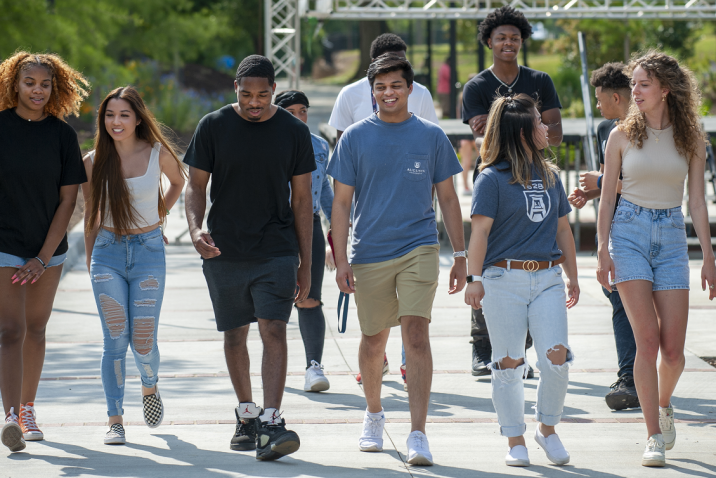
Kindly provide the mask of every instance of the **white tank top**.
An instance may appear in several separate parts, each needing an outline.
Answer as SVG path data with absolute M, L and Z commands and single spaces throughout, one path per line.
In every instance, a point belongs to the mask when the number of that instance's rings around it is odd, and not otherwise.
M 134 228 L 142 228 L 154 225 L 160 222 L 158 209 L 159 191 L 159 183 L 161 176 L 161 171 L 159 163 L 159 155 L 161 148 L 161 143 L 156 142 L 151 151 L 149 163 L 147 169 L 144 175 L 137 177 L 125 179 L 129 190 L 131 205 L 134 209 L 135 215 L 135 219 Z M 105 221 L 104 225 L 107 227 L 114 227 L 111 214 L 108 208 L 105 208 Z M 94 162 L 95 152 L 94 150 L 89 153 L 92 162 Z

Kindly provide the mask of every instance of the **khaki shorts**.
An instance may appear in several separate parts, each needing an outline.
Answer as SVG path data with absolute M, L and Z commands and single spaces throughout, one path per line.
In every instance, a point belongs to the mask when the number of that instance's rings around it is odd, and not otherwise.
M 439 245 L 420 246 L 403 256 L 383 262 L 366 264 L 353 264 L 352 269 L 354 274 L 355 292 L 355 299 L 360 326 L 363 334 L 369 336 L 375 335 L 386 329 L 400 325 L 400 318 L 404 316 L 415 316 L 424 317 L 430 320 L 433 302 L 438 283 L 439 267 Z

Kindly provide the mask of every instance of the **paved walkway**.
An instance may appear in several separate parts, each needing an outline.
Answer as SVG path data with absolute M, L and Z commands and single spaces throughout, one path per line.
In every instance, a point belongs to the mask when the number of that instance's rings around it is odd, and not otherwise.
M 405 465 L 406 441 L 409 430 L 408 393 L 404 392 L 398 371 L 400 356 L 399 334 L 393 333 L 387 347 L 392 372 L 384 380 L 383 395 L 387 418 L 384 453 L 359 453 L 357 445 L 365 403 L 356 381 L 359 330 L 353 305 L 346 334 L 336 333 L 337 287 L 330 273 L 324 282 L 325 313 L 328 325 L 324 362 L 332 388 L 324 394 L 303 393 L 303 348 L 294 312 L 289 325 L 289 373 L 283 407 L 288 423 L 303 439 L 300 451 L 275 463 L 256 462 L 254 453 L 230 451 L 236 401 L 224 361 L 221 335 L 217 332 L 199 258 L 189 243 L 167 247 L 168 278 L 159 331 L 162 360 L 160 385 L 167 412 L 162 427 L 151 431 L 142 423 L 140 385 L 132 360 L 128 361 L 125 405 L 128 445 L 111 447 L 102 444 L 106 412 L 99 372 L 102 334 L 87 272 L 78 263 L 61 281 L 49 327 L 46 363 L 36 403 L 38 418 L 47 438 L 42 442 L 29 443 L 25 452 L 11 455 L 0 450 L 0 477 L 77 476 L 157 477 L 210 476 L 335 477 L 374 476 L 422 476 L 461 477 L 506 475 L 560 477 L 608 477 L 685 476 L 708 477 L 716 475 L 716 370 L 697 357 L 715 355 L 714 305 L 706 300 L 698 284 L 699 263 L 692 262 L 692 305 L 687 346 L 687 368 L 674 397 L 679 437 L 675 449 L 668 453 L 668 469 L 655 471 L 639 466 L 646 433 L 639 410 L 610 412 L 602 398 L 616 378 L 616 356 L 610 321 L 610 308 L 595 280 L 596 259 L 585 255 L 579 258 L 582 297 L 579 305 L 569 313 L 570 343 L 576 355 L 560 434 L 572 456 L 572 463 L 564 467 L 553 467 L 530 437 L 528 443 L 533 466 L 523 469 L 505 467 L 506 440 L 500 437 L 492 404 L 489 378 L 474 379 L 470 370 L 469 313 L 461 295 L 446 295 L 450 258 L 441 256 L 441 282 L 435 304 L 431 334 L 435 368 L 427 432 L 437 466 L 417 469 Z M 255 326 L 249 335 L 255 398 L 261 403 L 260 357 L 262 348 Z M 173 239 L 185 225 L 181 213 L 172 214 L 167 236 Z M 526 381 L 526 412 L 531 414 L 538 381 Z M 529 419 L 528 437 L 536 425 Z

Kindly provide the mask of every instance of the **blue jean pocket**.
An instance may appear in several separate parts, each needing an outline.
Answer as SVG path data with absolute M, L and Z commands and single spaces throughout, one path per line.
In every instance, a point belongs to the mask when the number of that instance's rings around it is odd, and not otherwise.
M 636 211 L 628 208 L 619 208 L 616 212 L 613 221 L 615 223 L 627 223 L 632 221 L 636 215 Z
M 503 277 L 506 273 L 506 269 L 498 267 L 490 267 L 483 272 L 483 280 L 497 280 Z

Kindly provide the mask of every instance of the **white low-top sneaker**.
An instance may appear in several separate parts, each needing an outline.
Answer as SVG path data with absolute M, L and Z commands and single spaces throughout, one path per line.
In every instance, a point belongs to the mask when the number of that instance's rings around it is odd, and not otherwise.
M 311 360 L 311 366 L 305 371 L 305 378 L 304 391 L 309 392 L 319 392 L 328 390 L 330 388 L 330 384 L 323 371 L 323 366 L 314 360 Z
M 522 467 L 531 465 L 529 460 L 528 451 L 526 447 L 522 445 L 516 445 L 510 449 L 508 453 L 505 458 L 506 465 L 511 466 L 518 466 Z
M 676 432 L 674 424 L 674 413 L 672 405 L 670 403 L 668 408 L 659 408 L 659 423 L 666 450 L 671 450 L 674 446 L 676 439 Z
M 408 464 L 415 465 L 429 466 L 433 465 L 433 457 L 429 450 L 429 444 L 426 435 L 417 430 L 410 433 L 407 441 L 408 451 Z
M 642 466 L 655 467 L 661 467 L 665 466 L 665 443 L 662 434 L 653 434 L 648 440 L 642 459 Z
M 536 442 L 542 447 L 550 461 L 558 465 L 563 465 L 569 463 L 570 459 L 570 456 L 556 433 L 548 436 L 549 437 L 544 437 L 539 430 L 539 426 L 538 425 L 534 437 Z
M 369 452 L 379 452 L 383 451 L 383 433 L 385 422 L 385 418 L 384 411 L 381 411 L 381 416 L 377 418 L 370 416 L 367 410 L 366 410 L 364 418 L 362 435 L 359 440 L 359 447 L 360 451 Z

